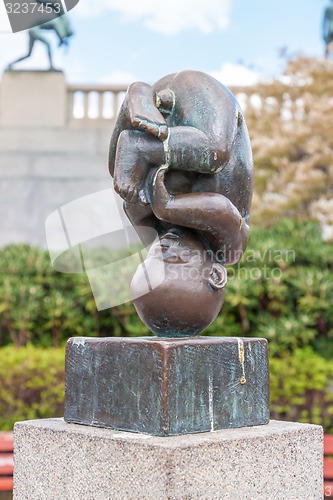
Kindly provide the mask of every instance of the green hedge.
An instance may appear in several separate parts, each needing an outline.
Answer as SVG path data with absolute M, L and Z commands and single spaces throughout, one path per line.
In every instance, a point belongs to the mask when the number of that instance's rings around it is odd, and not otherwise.
M 44 418 L 58 416 L 63 416 L 64 384 L 64 348 L 56 348 L 43 349 L 30 346 L 23 348 L 15 348 L 8 346 L 0 349 L 0 430 L 8 430 L 12 428 L 14 423 L 20 420 Z
M 272 356 L 280 357 L 285 351 L 292 352 L 298 348 L 309 346 L 316 352 L 327 358 L 333 357 L 333 282 L 332 278 L 333 268 L 333 244 L 323 243 L 319 228 L 315 223 L 286 220 L 269 229 L 254 229 L 251 233 L 248 249 L 240 263 L 229 271 L 235 275 L 228 283 L 225 303 L 219 317 L 209 329 L 210 333 L 216 335 L 226 334 L 238 336 L 260 336 L 268 339 Z
M 64 348 L 55 348 L 43 349 L 30 346 L 23 348 L 14 348 L 9 346 L 0 349 L 0 430 L 7 430 L 12 428 L 15 421 L 38 418 L 58 417 L 63 415 L 64 381 Z M 326 432 L 333 432 L 333 361 L 328 361 L 308 349 L 296 350 L 293 355 L 286 353 L 283 358 L 272 358 L 270 362 L 271 368 L 271 418 L 316 423 L 324 426 Z
M 313 352 L 311 348 L 296 349 L 293 354 L 285 353 L 283 358 L 270 358 L 271 390 L 271 418 L 317 424 L 322 425 L 326 433 L 333 433 L 333 360 L 328 360 Z
M 240 263 L 228 269 L 229 275 L 225 304 L 218 318 L 206 331 L 205 335 L 250 336 L 260 336 L 268 338 L 272 355 L 277 356 L 286 351 L 291 352 L 298 348 L 309 346 L 316 352 L 327 358 L 333 357 L 333 246 L 322 241 L 318 226 L 310 222 L 286 220 L 269 229 L 256 228 L 252 230 L 248 249 Z M 17 346 L 24 345 L 29 342 L 41 346 L 58 346 L 72 336 L 78 335 L 95 336 L 126 336 L 149 335 L 148 331 L 137 318 L 133 306 L 129 303 L 111 310 L 97 311 L 87 278 L 84 274 L 63 274 L 53 271 L 47 253 L 28 246 L 10 246 L 0 251 L 0 347 L 12 343 Z
M 12 343 L 17 346 L 23 346 L 29 343 L 45 347 L 52 346 L 58 346 L 72 336 L 117 336 L 140 335 L 146 329 L 135 318 L 135 313 L 132 305 L 128 304 L 105 311 L 97 312 L 88 280 L 86 274 L 72 274 L 58 273 L 52 269 L 49 256 L 47 252 L 25 245 L 11 245 L 0 250 L 0 347 Z
M 253 228 L 251 235 L 248 250 L 239 264 L 230 268 L 225 304 L 219 316 L 205 333 L 206 335 L 261 336 L 269 340 L 271 363 L 272 417 L 324 424 L 326 431 L 333 432 L 333 396 L 333 314 L 333 246 L 322 241 L 318 226 L 310 222 L 285 220 L 269 229 Z M 0 428 L 10 428 L 15 420 L 61 415 L 63 400 L 63 349 L 38 349 L 32 346 L 46 347 L 62 345 L 71 336 L 79 335 L 94 336 L 133 336 L 150 334 L 137 317 L 131 303 L 98 313 L 85 274 L 61 274 L 52 270 L 47 252 L 24 245 L 14 245 L 0 250 L 0 346 L 8 346 L 0 350 Z M 30 345 L 25 349 L 13 349 L 12 344 L 19 346 Z

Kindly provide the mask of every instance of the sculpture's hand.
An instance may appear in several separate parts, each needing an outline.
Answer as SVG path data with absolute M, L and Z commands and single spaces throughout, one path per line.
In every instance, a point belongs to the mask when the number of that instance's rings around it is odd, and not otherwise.
M 156 93 L 150 85 L 142 83 L 135 83 L 130 86 L 126 97 L 128 113 L 131 125 L 134 128 L 151 134 L 163 142 L 168 137 L 168 128 L 164 118 L 157 108 L 156 103 Z

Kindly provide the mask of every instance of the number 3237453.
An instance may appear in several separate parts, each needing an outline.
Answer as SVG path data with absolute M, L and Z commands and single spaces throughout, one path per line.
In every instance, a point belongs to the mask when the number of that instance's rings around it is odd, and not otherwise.
M 8 14 L 32 14 L 37 12 L 51 14 L 51 13 L 60 14 L 61 12 L 61 3 L 47 3 L 27 2 L 25 3 L 6 3 L 5 6 Z

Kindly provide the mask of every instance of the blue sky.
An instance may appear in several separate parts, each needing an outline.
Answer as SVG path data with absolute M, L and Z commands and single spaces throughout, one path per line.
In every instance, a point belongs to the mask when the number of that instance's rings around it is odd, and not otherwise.
M 184 69 L 196 69 L 211 73 L 228 85 L 254 82 L 257 78 L 266 79 L 280 72 L 283 64 L 277 50 L 286 46 L 290 52 L 300 52 L 306 55 L 322 57 L 321 22 L 324 8 L 328 0 L 171 0 L 163 2 L 156 0 L 82 0 L 70 15 L 76 35 L 67 54 L 62 49 L 57 51 L 56 64 L 65 70 L 69 82 L 76 83 L 128 83 L 134 80 L 141 80 L 151 83 L 166 74 Z M 27 33 L 0 35 L 0 67 L 4 68 L 7 63 L 25 52 Z M 31 61 L 21 64 L 21 68 L 42 68 L 47 66 L 44 46 L 36 47 Z

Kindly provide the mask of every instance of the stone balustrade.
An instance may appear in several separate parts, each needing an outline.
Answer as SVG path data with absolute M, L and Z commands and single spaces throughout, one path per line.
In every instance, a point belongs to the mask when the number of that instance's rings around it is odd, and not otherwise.
M 109 126 L 114 123 L 116 117 L 123 100 L 126 90 L 126 86 L 87 85 L 68 85 L 67 89 L 68 97 L 68 120 L 71 125 L 90 125 L 95 126 L 97 123 L 102 124 L 107 120 Z

